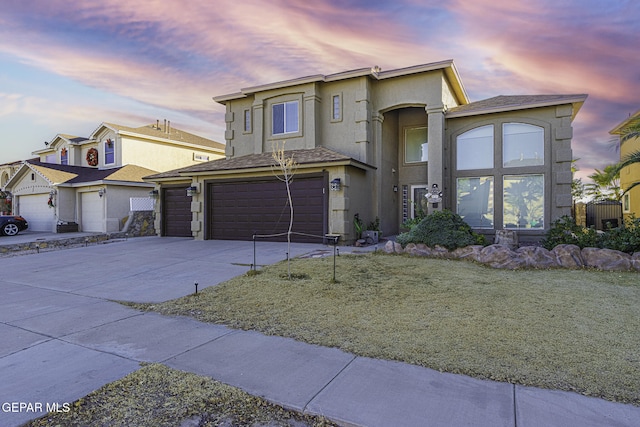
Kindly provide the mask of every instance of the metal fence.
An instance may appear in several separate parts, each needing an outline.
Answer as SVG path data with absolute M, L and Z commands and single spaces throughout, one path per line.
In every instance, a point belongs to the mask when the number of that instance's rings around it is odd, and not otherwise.
M 623 224 L 622 203 L 618 201 L 606 200 L 608 201 L 597 201 L 586 203 L 586 226 L 589 227 L 593 226 L 598 230 L 605 230 L 609 228 L 617 228 Z

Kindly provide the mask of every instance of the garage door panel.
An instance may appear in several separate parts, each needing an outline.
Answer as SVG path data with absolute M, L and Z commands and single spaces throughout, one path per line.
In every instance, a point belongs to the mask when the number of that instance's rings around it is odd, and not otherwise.
M 49 194 L 36 194 L 34 195 L 22 195 L 18 197 L 19 214 L 23 216 L 29 223 L 29 229 L 33 231 L 44 231 L 51 232 L 54 230 L 55 216 L 54 218 L 55 209 L 48 207 Z
M 231 183 L 211 183 L 208 188 L 209 203 L 208 238 L 217 239 L 250 240 L 254 234 L 273 234 L 284 233 L 288 230 L 290 210 L 285 184 L 277 179 L 254 181 Z M 326 205 L 324 193 L 324 177 L 314 177 L 312 178 L 298 178 L 291 184 L 291 189 L 294 206 L 294 222 L 293 231 L 297 232 L 322 236 L 326 227 Z M 294 240 L 318 242 L 318 239 L 294 236 Z M 281 240 L 287 240 L 285 235 Z
M 87 232 L 102 232 L 104 223 L 103 218 L 103 203 L 97 191 L 87 192 L 81 193 L 81 230 Z
M 191 226 L 192 215 L 191 212 L 191 197 L 187 196 L 186 190 L 186 186 L 182 187 L 171 187 L 163 189 L 163 198 L 162 202 L 163 210 L 163 235 L 171 237 L 192 237 Z

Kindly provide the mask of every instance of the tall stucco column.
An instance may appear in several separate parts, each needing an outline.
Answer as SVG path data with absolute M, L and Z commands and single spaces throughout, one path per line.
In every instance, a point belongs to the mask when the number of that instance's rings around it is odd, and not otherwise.
M 371 163 L 379 165 L 379 166 L 374 175 L 374 180 L 373 184 L 376 191 L 373 192 L 373 208 L 375 213 L 373 217 L 384 218 L 384 207 L 385 201 L 383 196 L 384 194 L 383 184 L 385 171 L 383 166 L 382 143 L 382 128 L 384 120 L 384 114 L 377 112 L 372 115 L 372 124 L 373 158 Z
M 445 121 L 444 116 L 445 108 L 442 104 L 435 106 L 427 106 L 425 109 L 428 116 L 428 156 L 427 179 L 429 189 L 431 189 L 435 183 L 446 196 L 445 185 Z M 449 201 L 443 200 L 438 205 L 438 207 L 434 209 L 433 204 L 429 204 L 428 213 L 438 210 L 442 210 L 445 204 L 450 205 Z

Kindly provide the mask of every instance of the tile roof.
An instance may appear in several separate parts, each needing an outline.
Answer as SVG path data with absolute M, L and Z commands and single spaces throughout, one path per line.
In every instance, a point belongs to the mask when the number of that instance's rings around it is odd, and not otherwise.
M 515 110 L 573 103 L 578 102 L 582 102 L 586 99 L 587 95 L 583 94 L 575 94 L 571 95 L 523 95 L 505 96 L 503 95 L 451 108 L 447 112 L 447 117 L 451 117 L 472 115 Z
M 204 163 L 174 170 L 150 176 L 145 177 L 145 180 L 179 177 L 193 173 L 241 170 L 269 167 L 275 164 L 271 152 L 264 152 L 266 153 L 253 154 L 225 159 L 219 159 Z M 291 156 L 298 165 L 305 165 L 322 163 L 351 162 L 358 164 L 364 167 L 370 167 L 348 156 L 323 147 L 317 147 L 312 149 L 287 150 L 286 153 Z
M 75 184 L 99 181 L 110 181 L 143 182 L 142 177 L 157 172 L 152 170 L 133 165 L 127 165 L 122 167 L 110 169 L 101 169 L 79 166 L 63 165 L 41 162 L 38 160 L 31 160 L 25 162 L 51 182 L 55 184 Z

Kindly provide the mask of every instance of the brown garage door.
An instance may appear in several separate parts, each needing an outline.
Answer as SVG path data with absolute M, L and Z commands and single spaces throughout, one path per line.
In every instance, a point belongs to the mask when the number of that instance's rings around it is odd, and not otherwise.
M 191 212 L 191 198 L 186 195 L 186 186 L 183 187 L 172 187 L 163 189 L 163 197 L 162 201 L 163 215 L 163 236 L 176 237 L 192 237 L 191 226 L 192 215 Z
M 208 184 L 208 230 L 207 234 L 209 239 L 239 240 L 252 240 L 254 234 L 264 235 L 268 234 L 287 233 L 290 214 L 285 183 L 273 178 L 268 180 L 250 181 L 216 182 Z M 292 231 L 322 237 L 326 232 L 327 215 L 326 178 L 318 175 L 309 177 L 295 177 L 291 185 L 291 190 L 294 209 L 294 222 Z M 293 235 L 291 241 L 306 242 L 322 242 L 321 238 Z M 284 236 L 276 240 L 287 240 Z

